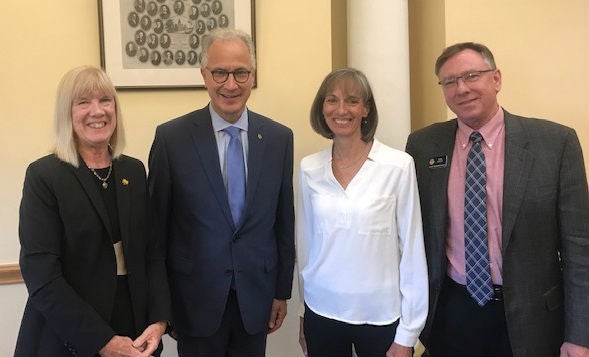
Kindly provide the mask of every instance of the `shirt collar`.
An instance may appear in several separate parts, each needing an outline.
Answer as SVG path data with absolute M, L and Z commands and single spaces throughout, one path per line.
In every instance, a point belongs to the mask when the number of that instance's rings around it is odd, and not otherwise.
M 492 150 L 496 143 L 500 134 L 504 129 L 505 126 L 504 121 L 504 111 L 500 106 L 499 108 L 493 117 L 482 127 L 478 131 L 483 137 L 483 142 L 489 150 Z M 457 120 L 458 124 L 457 136 L 462 149 L 466 149 L 469 146 L 470 136 L 475 130 L 474 130 L 459 120 Z
M 248 116 L 247 112 L 248 112 L 247 108 L 244 110 L 238 120 L 233 124 L 226 121 L 213 109 L 212 105 L 209 104 L 209 109 L 212 121 L 212 125 L 215 132 L 221 131 L 227 127 L 232 126 L 238 127 L 240 129 L 247 132 L 248 128 Z
M 382 145 L 376 138 L 373 138 L 373 142 L 370 150 L 368 154 L 367 159 L 371 161 L 376 161 L 379 155 L 378 154 L 381 148 L 381 144 Z

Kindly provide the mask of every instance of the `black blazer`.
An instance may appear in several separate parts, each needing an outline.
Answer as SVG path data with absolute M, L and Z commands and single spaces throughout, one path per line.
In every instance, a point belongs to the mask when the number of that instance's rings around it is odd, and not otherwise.
M 505 111 L 505 153 L 502 232 L 503 285 L 507 326 L 514 356 L 558 356 L 560 346 L 564 340 L 589 347 L 589 192 L 580 144 L 574 130 L 552 122 L 516 116 Z M 406 151 L 414 157 L 420 194 L 430 285 L 430 302 L 428 319 L 421 338 L 426 346 L 430 335 L 437 332 L 430 329 L 441 287 L 447 272 L 446 245 L 447 217 L 447 188 L 457 125 L 456 119 L 429 126 L 410 135 L 407 144 Z M 430 159 L 447 156 L 446 165 L 430 165 Z
M 21 202 L 19 230 L 21 243 L 20 266 L 29 294 L 17 342 L 15 356 L 93 356 L 115 335 L 109 324 L 116 291 L 116 264 L 107 212 L 92 174 L 83 162 L 76 168 L 58 159 L 52 154 L 33 162 L 27 169 Z M 153 239 L 156 235 L 150 234 L 145 170 L 141 161 L 123 155 L 113 163 L 120 227 L 137 335 L 151 323 L 171 319 L 169 292 L 162 251 Z
M 166 242 L 169 279 L 172 298 L 174 327 L 180 335 L 197 336 L 208 336 L 218 329 L 223 314 L 233 275 L 235 288 L 245 328 L 251 334 L 267 330 L 273 299 L 288 299 L 291 295 L 294 261 L 294 216 L 292 178 L 293 170 L 293 135 L 289 128 L 248 110 L 249 123 L 248 136 L 249 153 L 245 208 L 239 223 L 233 224 L 219 161 L 217 147 L 208 106 L 161 125 L 157 128 L 149 159 L 149 189 L 156 211 L 159 233 Z

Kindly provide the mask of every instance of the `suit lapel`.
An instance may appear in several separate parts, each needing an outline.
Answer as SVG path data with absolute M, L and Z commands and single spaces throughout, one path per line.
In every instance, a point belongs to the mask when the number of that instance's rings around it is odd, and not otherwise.
M 78 168 L 72 168 L 83 189 L 87 195 L 92 205 L 98 214 L 109 237 L 110 240 L 112 237 L 111 226 L 104 203 L 98 191 L 91 172 L 81 157 L 79 157 L 80 164 Z
M 228 196 L 225 188 L 220 166 L 218 149 L 210 115 L 207 107 L 200 112 L 204 115 L 193 118 L 193 124 L 195 129 L 192 136 L 194 141 L 194 147 L 199 157 L 203 167 L 203 170 L 211 186 L 211 189 L 228 222 L 233 223 L 232 217 L 228 200 Z
M 505 111 L 505 153 L 503 198 L 502 229 L 502 239 L 503 251 L 505 251 L 509 243 L 512 231 L 520 208 L 522 203 L 529 175 L 532 167 L 533 157 L 526 148 L 528 144 L 528 138 L 520 120 L 516 117 Z
M 125 162 L 118 159 L 113 161 L 114 174 L 115 174 L 114 183 L 116 192 L 117 204 L 119 219 L 121 239 L 125 248 L 128 246 L 130 236 L 129 232 L 130 218 L 130 196 L 129 179 L 130 169 L 126 162 Z
M 432 168 L 429 170 L 441 170 L 439 175 L 432 175 L 431 187 L 430 192 L 432 202 L 436 202 L 435 206 L 440 208 L 433 211 L 432 216 L 435 231 L 434 236 L 447 237 L 446 233 L 448 220 L 448 189 L 449 177 L 454 148 L 457 125 L 456 119 L 441 124 L 439 132 L 433 139 L 433 148 L 428 159 L 446 155 L 447 157 L 447 164 L 443 169 Z M 435 241 L 439 246 L 435 251 L 440 252 L 444 255 L 442 261 L 445 262 L 445 239 Z
M 246 201 L 244 207 L 244 213 L 240 222 L 239 223 L 239 227 L 247 216 L 248 209 L 251 205 L 260 176 L 262 173 L 263 156 L 266 145 L 266 140 L 264 140 L 264 127 L 263 123 L 257 115 L 248 110 L 248 154 L 247 163 L 248 173 L 246 189 Z
M 457 125 L 456 120 L 452 120 L 442 127 L 440 133 L 439 137 L 435 139 L 435 149 L 438 152 L 432 152 L 433 157 L 445 155 L 447 156 L 447 164 L 439 178 L 440 182 L 435 183 L 441 185 L 434 191 L 435 195 L 434 199 L 439 200 L 439 202 L 444 202 L 443 207 L 447 207 L 447 196 L 449 176 L 453 155 Z M 444 218 L 448 215 L 444 214 Z

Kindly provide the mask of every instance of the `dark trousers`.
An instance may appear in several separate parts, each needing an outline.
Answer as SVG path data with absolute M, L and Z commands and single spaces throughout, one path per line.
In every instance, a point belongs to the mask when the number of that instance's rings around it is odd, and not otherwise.
M 305 305 L 304 326 L 303 326 L 308 353 L 310 357 L 348 357 L 352 356 L 352 345 L 359 357 L 378 356 L 384 357 L 393 342 L 398 324 L 398 321 L 392 324 L 383 326 L 367 325 L 354 325 L 331 319 L 318 315 Z
M 243 325 L 237 299 L 235 292 L 231 289 L 221 324 L 218 330 L 211 336 L 204 337 L 184 336 L 179 336 L 177 346 L 179 357 L 262 357 L 265 355 L 267 332 L 266 330 L 254 335 L 248 334 Z
M 433 322 L 428 350 L 432 357 L 511 357 L 512 353 L 506 325 L 504 306 L 502 301 L 491 301 L 481 308 L 469 295 L 464 286 L 458 284 L 447 278 L 441 291 Z
M 117 276 L 117 288 L 115 302 L 113 308 L 111 320 L 111 326 L 117 335 L 127 336 L 133 339 L 137 338 L 142 331 L 140 331 L 138 335 L 133 318 L 133 311 L 131 298 L 127 276 L 125 275 Z

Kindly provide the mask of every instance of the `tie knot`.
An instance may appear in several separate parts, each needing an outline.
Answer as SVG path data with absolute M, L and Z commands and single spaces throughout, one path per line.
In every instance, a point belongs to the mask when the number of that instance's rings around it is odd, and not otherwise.
M 475 131 L 470 136 L 470 140 L 475 144 L 480 143 L 483 139 L 482 135 L 479 132 Z
M 239 137 L 238 136 L 240 132 L 240 128 L 233 126 L 229 126 L 225 128 L 222 130 L 231 136 L 231 138 Z

